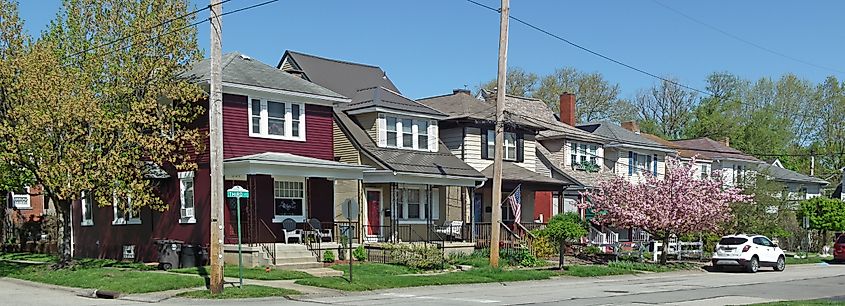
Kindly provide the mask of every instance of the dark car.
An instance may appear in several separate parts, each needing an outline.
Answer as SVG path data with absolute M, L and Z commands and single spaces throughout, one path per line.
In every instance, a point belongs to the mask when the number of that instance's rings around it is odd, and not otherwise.
M 839 262 L 845 262 L 845 234 L 840 234 L 836 240 L 833 253 L 834 255 L 834 261 Z

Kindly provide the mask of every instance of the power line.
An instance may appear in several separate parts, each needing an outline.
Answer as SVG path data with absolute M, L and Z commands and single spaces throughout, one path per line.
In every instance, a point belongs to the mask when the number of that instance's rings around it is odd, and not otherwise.
M 704 22 L 669 6 L 657 0 L 653 0 L 651 1 L 666 9 L 684 17 L 689 20 L 741 42 L 767 52 L 790 60 L 808 65 L 813 67 L 838 73 L 845 74 L 845 71 L 825 66 L 820 65 L 785 54 L 745 39 L 736 35 Z
M 576 43 L 569 40 L 516 17 L 512 15 L 508 16 L 515 21 L 554 38 L 589 53 L 609 61 L 630 69 L 662 81 L 694 91 L 704 95 L 712 95 L 712 93 L 708 91 L 699 89 L 686 85 L 685 85 L 673 80 L 659 76 L 644 70 L 622 62 Z M 465 0 L 471 3 L 495 12 L 499 12 L 500 10 L 473 0 Z

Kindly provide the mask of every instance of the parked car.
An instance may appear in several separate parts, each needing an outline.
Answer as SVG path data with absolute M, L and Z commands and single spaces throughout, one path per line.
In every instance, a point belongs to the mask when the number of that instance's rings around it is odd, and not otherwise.
M 783 271 L 785 268 L 785 259 L 784 252 L 774 243 L 767 237 L 760 235 L 749 235 L 741 234 L 737 235 L 723 236 L 716 246 L 712 259 L 713 266 L 717 269 L 730 266 L 743 268 L 749 272 L 754 273 L 758 271 L 760 267 L 773 267 L 775 271 Z
M 845 262 L 845 234 L 840 234 L 837 238 L 835 242 L 833 254 L 834 256 L 834 261 L 839 262 Z

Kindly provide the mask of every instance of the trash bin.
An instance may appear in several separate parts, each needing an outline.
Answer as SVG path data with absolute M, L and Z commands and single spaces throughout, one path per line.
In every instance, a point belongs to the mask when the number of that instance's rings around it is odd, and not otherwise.
M 160 246 L 158 247 L 159 253 L 159 268 L 164 270 L 168 270 L 172 268 L 178 268 L 180 265 L 180 251 L 181 251 L 183 242 L 176 240 L 156 240 L 156 243 Z
M 198 250 L 196 250 L 196 246 L 189 244 L 183 244 L 181 249 L 180 260 L 180 267 L 185 268 L 196 267 L 198 262 L 197 257 L 199 254 Z
M 204 266 L 209 264 L 209 252 L 207 247 L 199 247 L 200 246 L 197 247 L 199 251 L 197 255 L 198 265 L 200 266 Z

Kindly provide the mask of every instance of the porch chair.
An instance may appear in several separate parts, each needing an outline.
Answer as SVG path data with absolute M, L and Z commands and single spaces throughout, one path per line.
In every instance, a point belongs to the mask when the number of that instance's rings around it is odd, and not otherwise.
M 308 223 L 312 230 L 311 233 L 318 241 L 322 241 L 326 238 L 328 238 L 328 242 L 332 242 L 332 229 L 323 229 L 320 221 L 316 218 L 308 219 Z
M 303 230 L 296 228 L 297 222 L 289 217 L 282 222 L 284 240 L 286 244 L 289 243 L 292 238 L 296 238 L 300 244 L 303 242 Z
M 435 228 L 435 232 L 460 240 L 462 239 L 462 229 L 464 222 L 460 220 L 456 220 L 452 221 L 446 221 L 443 226 Z

